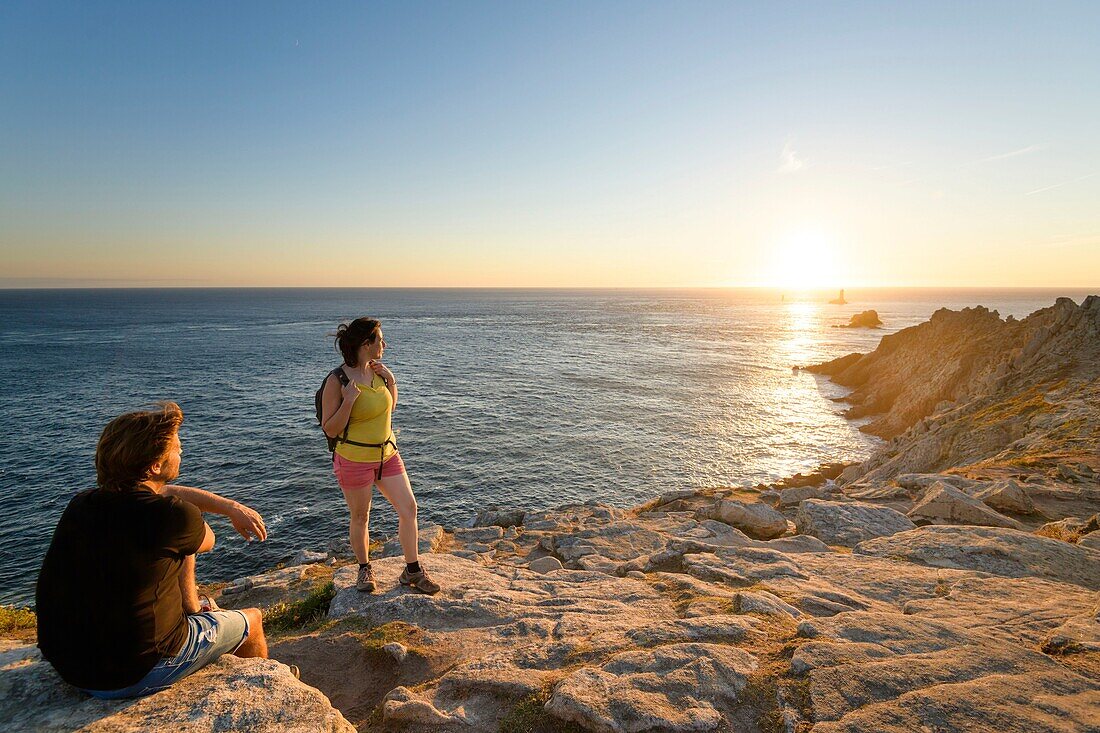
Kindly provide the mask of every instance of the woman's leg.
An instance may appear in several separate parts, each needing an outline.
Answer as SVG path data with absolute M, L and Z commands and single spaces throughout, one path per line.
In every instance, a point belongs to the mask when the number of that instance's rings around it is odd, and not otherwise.
M 397 475 L 385 476 L 379 479 L 376 484 L 380 492 L 391 504 L 397 512 L 399 521 L 398 534 L 406 562 L 410 564 L 418 561 L 418 544 L 417 505 L 407 473 L 403 473 Z
M 372 487 L 368 486 L 363 488 L 347 489 L 342 490 L 350 512 L 349 540 L 357 561 L 361 564 L 368 562 L 369 532 L 368 528 L 372 493 Z

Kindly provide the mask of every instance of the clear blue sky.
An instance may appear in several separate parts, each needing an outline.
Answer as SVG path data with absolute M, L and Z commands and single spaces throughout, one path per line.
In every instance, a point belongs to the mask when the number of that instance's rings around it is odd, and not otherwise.
M 0 10 L 0 285 L 82 283 L 281 285 L 698 285 L 749 284 L 1100 285 L 1100 3 L 449 3 L 443 4 L 6 2 Z

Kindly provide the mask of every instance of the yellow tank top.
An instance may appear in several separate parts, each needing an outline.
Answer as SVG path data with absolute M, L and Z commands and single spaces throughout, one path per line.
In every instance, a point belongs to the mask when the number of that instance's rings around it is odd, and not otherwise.
M 390 441 L 396 442 L 391 427 L 391 419 L 393 404 L 392 397 L 384 381 L 375 373 L 369 386 L 356 382 L 360 393 L 353 406 L 348 426 L 347 439 L 358 443 L 381 444 Z M 397 452 L 393 445 L 387 443 L 383 449 L 351 445 L 343 442 L 338 442 L 334 452 L 351 461 L 370 463 L 379 462 L 381 453 L 383 462 Z

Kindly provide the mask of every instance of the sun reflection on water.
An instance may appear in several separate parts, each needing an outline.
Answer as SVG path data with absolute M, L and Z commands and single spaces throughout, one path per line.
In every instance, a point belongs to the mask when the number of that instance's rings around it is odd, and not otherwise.
M 786 336 L 781 343 L 782 352 L 792 366 L 797 365 L 801 366 L 811 362 L 819 345 L 818 332 L 821 326 L 820 319 L 820 306 L 816 302 L 789 302 L 785 306 L 785 318 Z

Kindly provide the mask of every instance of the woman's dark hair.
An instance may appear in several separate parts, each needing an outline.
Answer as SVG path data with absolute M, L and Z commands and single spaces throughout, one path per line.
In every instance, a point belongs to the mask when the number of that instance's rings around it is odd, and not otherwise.
M 98 486 L 108 489 L 129 490 L 148 478 L 150 466 L 168 453 L 170 443 L 183 421 L 183 413 L 175 402 L 162 402 L 157 410 L 127 413 L 111 420 L 103 430 L 98 443 L 95 458 Z
M 341 323 L 337 329 L 335 336 L 335 347 L 343 355 L 344 361 L 349 367 L 356 367 L 358 351 L 364 343 L 374 343 L 380 331 L 381 325 L 380 320 L 362 317 L 354 320 L 348 324 Z

